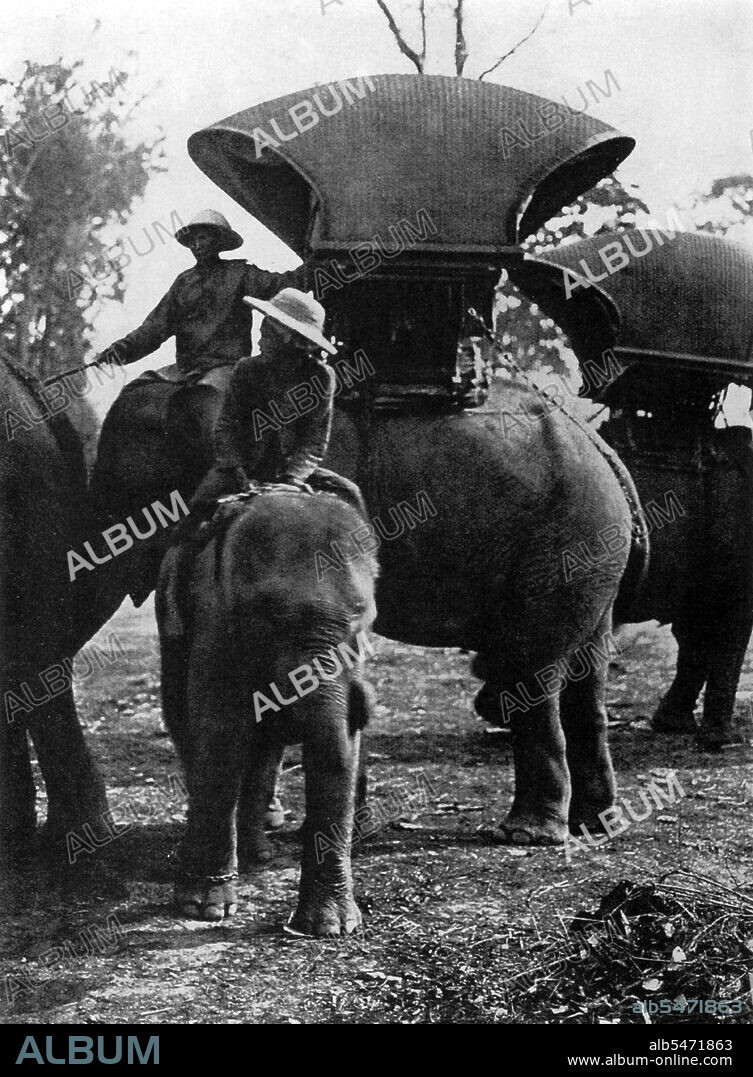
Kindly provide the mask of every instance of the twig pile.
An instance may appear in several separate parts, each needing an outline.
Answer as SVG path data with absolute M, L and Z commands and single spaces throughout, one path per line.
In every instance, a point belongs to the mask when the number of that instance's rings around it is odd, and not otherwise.
M 753 899 L 739 890 L 732 889 L 708 877 L 681 870 L 672 872 L 655 883 L 643 884 L 622 880 L 603 898 L 596 912 L 579 911 L 568 928 L 567 936 L 533 954 L 534 963 L 507 983 L 510 1013 L 520 1020 L 548 1022 L 699 1024 L 750 1023 L 753 1016 Z

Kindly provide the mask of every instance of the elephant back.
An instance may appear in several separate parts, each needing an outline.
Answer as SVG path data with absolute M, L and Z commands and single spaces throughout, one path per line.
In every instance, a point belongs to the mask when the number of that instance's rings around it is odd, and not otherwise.
M 753 541 L 753 448 L 750 431 L 743 427 L 696 430 L 694 444 L 640 444 L 622 437 L 623 430 L 619 423 L 605 424 L 605 434 L 616 446 L 636 485 L 647 520 L 651 546 L 651 562 L 649 572 L 632 605 L 626 604 L 621 594 L 620 614 L 632 621 L 654 618 L 670 623 L 690 603 L 721 614 L 736 601 L 736 595 L 753 593 L 753 566 L 749 554 Z

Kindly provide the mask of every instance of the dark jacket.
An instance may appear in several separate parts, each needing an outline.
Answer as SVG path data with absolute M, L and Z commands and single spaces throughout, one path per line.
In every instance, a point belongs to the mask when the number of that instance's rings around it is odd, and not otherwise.
M 273 349 L 266 345 L 260 356 L 243 358 L 234 370 L 215 430 L 216 466 L 223 469 L 242 466 L 250 478 L 262 481 L 273 481 L 283 475 L 301 482 L 307 481 L 322 461 L 327 451 L 332 419 L 332 405 L 336 379 L 334 370 L 312 354 L 288 348 Z
M 181 372 L 211 368 L 237 359 L 250 352 L 253 308 L 242 301 L 245 295 L 268 300 L 284 287 L 301 287 L 303 283 L 303 267 L 285 274 L 267 272 L 242 260 L 220 260 L 207 267 L 195 266 L 179 275 L 165 296 L 139 327 L 111 346 L 118 353 L 120 362 L 135 362 L 154 351 L 172 335 L 176 337 L 176 361 Z

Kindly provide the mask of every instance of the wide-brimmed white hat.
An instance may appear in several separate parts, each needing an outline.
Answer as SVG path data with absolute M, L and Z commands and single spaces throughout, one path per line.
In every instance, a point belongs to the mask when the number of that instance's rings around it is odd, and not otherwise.
M 300 334 L 332 355 L 337 354 L 337 349 L 323 334 L 325 311 L 323 307 L 310 293 L 306 293 L 294 288 L 285 288 L 268 301 L 246 296 L 244 301 L 289 328 Z
M 188 240 L 192 230 L 199 227 L 212 228 L 222 236 L 223 246 L 218 249 L 225 250 L 233 250 L 243 245 L 243 238 L 233 230 L 226 218 L 220 212 L 210 209 L 206 209 L 198 213 L 189 223 L 176 231 L 175 237 L 182 245 L 188 245 Z

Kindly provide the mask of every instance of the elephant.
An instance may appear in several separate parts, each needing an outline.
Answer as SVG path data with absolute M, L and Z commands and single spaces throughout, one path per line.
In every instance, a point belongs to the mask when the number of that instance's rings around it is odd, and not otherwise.
M 670 624 L 679 649 L 675 674 L 652 719 L 654 732 L 693 734 L 700 749 L 714 751 L 735 740 L 733 721 L 736 692 L 753 624 L 753 449 L 750 431 L 742 426 L 709 431 L 703 460 L 678 446 L 674 461 L 653 456 L 646 445 L 637 446 L 624 437 L 618 420 L 609 420 L 603 434 L 616 447 L 633 477 L 651 526 L 651 565 L 641 589 L 631 595 L 623 593 L 616 604 L 615 621 L 631 623 L 653 619 Z M 694 712 L 700 693 L 705 686 L 702 720 L 697 725 Z
M 353 897 L 349 850 L 357 783 L 360 731 L 368 720 L 370 703 L 360 670 L 363 643 L 375 617 L 374 588 L 377 566 L 371 554 L 354 559 L 340 571 L 320 580 L 316 555 L 363 527 L 363 519 L 353 507 L 331 493 L 313 494 L 278 486 L 222 504 L 220 515 L 187 570 L 180 602 L 181 627 L 176 631 L 166 571 L 161 573 L 157 591 L 157 613 L 161 639 L 163 715 L 185 768 L 189 795 L 188 818 L 175 888 L 176 905 L 185 916 L 216 921 L 236 911 L 237 838 L 258 852 L 266 842 L 262 824 L 270 783 L 285 744 L 302 742 L 306 789 L 306 816 L 299 902 L 290 925 L 294 931 L 319 936 L 347 934 L 359 927 L 361 916 Z M 248 812 L 237 811 L 243 789 Z
M 611 647 L 612 607 L 622 579 L 635 588 L 646 566 L 645 525 L 631 477 L 607 445 L 568 415 L 551 409 L 521 378 L 508 381 L 503 399 L 495 406 L 443 415 L 371 415 L 366 447 L 356 419 L 340 412 L 335 421 L 327 465 L 360 483 L 373 520 L 372 541 L 381 558 L 375 630 L 392 639 L 424 646 L 459 647 L 477 654 L 472 668 L 486 681 L 476 708 L 486 717 L 511 723 L 515 777 L 515 798 L 497 836 L 505 842 L 559 844 L 569 829 L 597 825 L 598 813 L 614 801 L 615 783 L 608 747 L 604 692 Z M 562 572 L 562 555 L 573 536 L 591 528 L 596 521 L 616 538 L 611 553 L 574 587 Z
M 0 439 L 0 597 L 2 605 L 2 640 L 0 678 L 5 712 L 0 723 L 0 856 L 7 864 L 25 859 L 34 845 L 36 819 L 35 790 L 29 755 L 28 735 L 32 737 L 46 787 L 48 806 L 46 834 L 52 851 L 63 853 L 66 834 L 87 824 L 100 829 L 107 804 L 104 786 L 79 725 L 72 690 L 71 667 L 65 664 L 104 622 L 88 604 L 82 591 L 71 584 L 67 568 L 67 552 L 80 540 L 87 513 L 87 486 L 82 441 L 66 413 L 43 420 L 44 409 L 37 382 L 0 359 L 0 386 L 5 432 Z
M 753 623 L 753 448 L 749 426 L 725 426 L 720 399 L 731 382 L 751 386 L 750 343 L 753 332 L 750 297 L 753 280 L 753 258 L 748 248 L 725 237 L 684 230 L 678 218 L 666 230 L 653 226 L 599 234 L 529 256 L 510 266 L 511 280 L 566 332 L 582 374 L 581 394 L 611 410 L 598 430 L 626 463 L 648 515 L 653 514 L 651 566 L 641 589 L 630 595 L 624 588 L 615 614 L 626 623 L 652 619 L 671 624 L 678 646 L 676 674 L 651 722 L 655 732 L 694 733 L 700 749 L 715 750 L 740 739 L 733 726 L 736 690 Z M 701 722 L 696 726 L 694 710 L 702 688 L 706 686 Z
M 598 814 L 613 803 L 614 777 L 608 750 L 604 679 L 610 656 L 611 609 L 624 574 L 636 582 L 646 558 L 645 525 L 631 478 L 617 457 L 601 439 L 565 413 L 552 409 L 520 378 L 514 378 L 497 408 L 404 415 L 374 410 L 366 423 L 346 405 L 335 409 L 327 466 L 359 484 L 374 522 L 349 543 L 320 553 L 319 571 L 323 578 L 343 570 L 342 560 L 379 547 L 382 569 L 378 583 L 376 632 L 409 644 L 460 648 L 478 653 L 474 666 L 485 682 L 481 695 L 499 716 L 504 692 L 518 700 L 509 708 L 516 779 L 515 798 L 498 836 L 505 841 L 560 843 L 570 827 L 598 825 Z M 620 537 L 612 552 L 584 576 L 564 578 L 562 554 L 578 537 L 609 528 Z M 168 491 L 178 478 L 168 457 L 155 458 L 149 490 Z M 563 664 L 585 656 L 585 671 L 568 675 Z
M 212 431 L 232 369 L 227 364 L 197 378 L 178 383 L 173 378 L 176 367 L 167 367 L 168 375 L 150 372 L 128 384 L 109 410 L 102 425 L 90 487 L 91 516 L 100 532 L 110 524 L 122 521 L 175 490 L 188 499 L 212 464 Z M 98 605 L 107 604 L 114 611 L 128 592 L 137 606 L 142 604 L 154 588 L 167 537 L 163 532 L 122 556 L 98 577 Z M 171 476 L 166 485 L 165 475 Z

